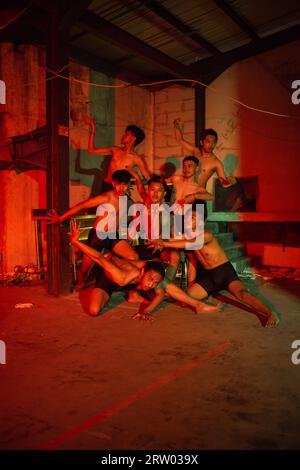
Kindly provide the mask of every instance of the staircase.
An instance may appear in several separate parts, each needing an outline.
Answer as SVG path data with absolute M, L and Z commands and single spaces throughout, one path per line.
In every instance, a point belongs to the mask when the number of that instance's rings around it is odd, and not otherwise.
M 242 274 L 247 268 L 249 271 L 250 262 L 250 258 L 246 257 L 244 251 L 244 246 L 234 240 L 234 233 L 227 231 L 227 222 L 206 222 L 205 227 L 206 230 L 211 232 L 215 235 L 238 274 Z

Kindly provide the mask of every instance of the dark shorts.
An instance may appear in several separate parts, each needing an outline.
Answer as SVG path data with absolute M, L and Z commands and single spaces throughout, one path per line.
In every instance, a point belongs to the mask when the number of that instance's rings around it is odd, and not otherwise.
M 96 229 L 92 228 L 89 233 L 87 242 L 88 246 L 89 246 L 95 249 L 100 252 L 103 248 L 104 249 L 111 251 L 116 244 L 119 243 L 118 233 L 116 233 L 116 238 L 110 238 L 108 237 L 104 239 L 101 239 L 97 236 Z
M 232 281 L 239 280 L 238 276 L 232 264 L 229 261 L 215 268 L 208 270 L 203 267 L 200 263 L 198 263 L 196 279 L 195 282 L 201 286 L 207 293 L 209 295 L 215 292 L 219 292 L 221 290 L 227 290 L 228 286 Z
M 105 291 L 108 295 L 110 297 L 113 292 L 117 292 L 122 290 L 122 286 L 116 283 L 111 281 L 106 275 L 103 268 L 101 266 L 97 265 L 95 268 L 95 273 L 96 279 L 95 283 L 94 288 L 99 288 Z
M 147 300 L 152 301 L 156 294 L 154 288 L 147 291 L 141 290 L 137 284 L 130 284 L 125 286 L 121 286 L 118 284 L 110 280 L 107 276 L 103 268 L 98 265 L 95 270 L 96 280 L 94 288 L 99 288 L 106 292 L 110 298 L 113 292 L 123 291 L 128 297 L 130 291 L 136 291 L 141 296 Z

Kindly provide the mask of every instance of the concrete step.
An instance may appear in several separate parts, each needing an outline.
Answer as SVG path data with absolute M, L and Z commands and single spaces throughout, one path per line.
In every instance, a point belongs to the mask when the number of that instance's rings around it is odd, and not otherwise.
M 215 235 L 218 240 L 220 244 L 223 248 L 228 247 L 228 246 L 233 244 L 234 243 L 234 239 L 233 236 L 234 236 L 233 232 L 229 232 L 225 233 L 216 233 Z
M 230 261 L 232 261 L 231 260 L 244 255 L 244 247 L 242 244 L 238 243 L 234 243 L 232 244 L 224 247 L 224 250 Z
M 250 267 L 250 263 L 251 259 L 248 257 L 243 256 L 239 256 L 235 258 L 233 258 L 230 260 L 236 271 L 239 274 L 243 273 L 246 268 L 248 270 Z

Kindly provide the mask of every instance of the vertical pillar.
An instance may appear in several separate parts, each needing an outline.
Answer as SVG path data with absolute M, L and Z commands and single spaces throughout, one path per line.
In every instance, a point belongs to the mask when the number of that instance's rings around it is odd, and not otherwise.
M 205 127 L 205 110 L 206 112 L 205 105 L 205 87 L 201 86 L 196 86 L 195 89 L 195 145 L 199 148 L 200 133 Z
M 47 208 L 56 210 L 61 214 L 69 208 L 69 141 L 68 137 L 69 121 L 69 81 L 59 78 L 47 80 L 46 96 L 47 118 L 48 171 L 47 176 Z M 47 238 L 48 289 L 49 293 L 56 295 L 62 293 L 69 292 L 70 280 L 70 260 L 68 240 L 64 229 L 57 225 L 48 225 Z M 69 39 L 68 30 L 59 28 L 59 14 L 58 9 L 52 9 L 48 13 L 49 22 L 47 44 L 47 68 L 56 71 L 60 70 L 69 63 L 68 44 Z M 63 75 L 68 76 L 68 66 L 63 71 Z M 52 76 L 48 71 L 48 79 Z

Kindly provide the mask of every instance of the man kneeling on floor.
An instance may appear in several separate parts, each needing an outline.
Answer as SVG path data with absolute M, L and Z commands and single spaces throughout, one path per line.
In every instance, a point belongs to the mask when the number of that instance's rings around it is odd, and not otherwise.
M 174 284 L 164 280 L 165 272 L 163 264 L 158 261 L 139 261 L 122 259 L 110 253 L 108 257 L 79 241 L 80 231 L 80 225 L 76 221 L 72 221 L 72 232 L 69 233 L 71 243 L 85 254 L 89 256 L 97 265 L 96 282 L 91 294 L 89 305 L 89 311 L 90 315 L 97 316 L 107 303 L 112 293 L 120 290 L 129 292 L 129 301 L 141 301 L 145 299 L 149 301 L 147 308 L 137 315 L 146 320 L 149 315 L 162 301 L 166 292 L 169 296 L 194 308 L 197 313 L 217 311 L 217 307 L 207 305 L 198 300 L 194 299 Z

